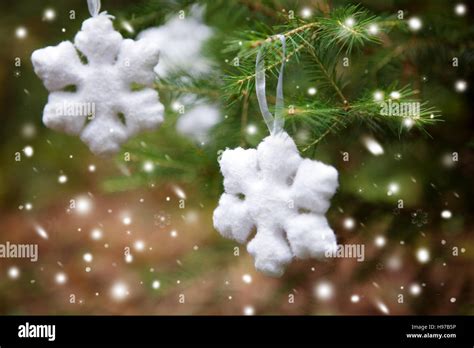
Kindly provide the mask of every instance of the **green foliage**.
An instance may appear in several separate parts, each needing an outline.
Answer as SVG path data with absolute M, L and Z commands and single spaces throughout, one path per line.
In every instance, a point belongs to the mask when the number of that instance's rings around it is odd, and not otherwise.
M 357 130 L 400 138 L 405 130 L 418 130 L 423 134 L 428 134 L 427 127 L 440 120 L 440 112 L 424 95 L 416 80 L 393 78 L 402 68 L 401 64 L 414 57 L 407 56 L 432 46 L 425 45 L 426 39 L 420 37 L 413 43 L 412 33 L 407 29 L 406 21 L 398 19 L 395 15 L 376 15 L 359 5 L 336 7 L 323 6 L 310 17 L 303 19 L 281 7 L 260 2 L 235 1 L 202 2 L 206 5 L 206 19 L 215 29 L 216 34 L 204 53 L 216 62 L 215 75 L 198 80 L 182 72 L 156 83 L 156 88 L 166 104 L 167 123 L 173 122 L 161 134 L 167 144 L 173 144 L 168 152 L 162 145 L 162 141 L 154 139 L 146 140 L 127 148 L 139 164 L 148 159 L 156 162 L 160 168 L 156 173 L 144 175 L 137 170 L 137 177 L 116 178 L 105 184 L 106 190 L 118 190 L 147 184 L 152 180 L 178 179 L 188 182 L 201 179 L 203 172 L 216 174 L 218 168 L 216 163 L 219 152 L 228 147 L 243 146 L 255 146 L 266 133 L 255 95 L 255 61 L 258 50 L 263 50 L 269 91 L 274 89 L 282 61 L 281 44 L 277 34 L 284 35 L 287 43 L 285 81 L 285 93 L 287 128 L 291 135 L 305 134 L 297 144 L 306 155 L 313 153 L 322 140 L 329 136 L 346 133 L 357 134 Z M 174 100 L 184 95 L 194 95 L 220 104 L 225 118 L 211 133 L 210 142 L 203 147 L 175 135 L 174 123 L 179 115 L 172 108 Z M 155 20 L 162 22 L 171 8 L 188 13 L 194 1 L 183 3 L 147 1 L 144 8 L 135 8 L 133 22 L 150 24 Z M 384 103 L 419 103 L 419 113 L 412 115 L 389 115 L 381 113 Z M 253 136 L 245 131 L 250 123 L 258 125 L 258 130 L 264 130 Z M 309 86 L 316 88 L 316 96 L 305 93 Z M 194 156 L 197 152 L 206 154 L 205 161 Z M 270 104 L 272 104 L 272 93 L 268 92 Z M 143 21 L 137 12 L 145 13 Z
M 365 90 L 364 86 L 358 86 L 357 93 L 347 94 L 350 75 L 350 61 L 365 47 L 381 43 L 380 34 L 388 31 L 395 26 L 403 26 L 402 22 L 397 23 L 393 17 L 374 16 L 359 6 L 349 6 L 335 9 L 328 14 L 318 14 L 306 22 L 300 19 L 291 20 L 285 25 L 279 25 L 275 29 L 284 34 L 288 42 L 287 60 L 301 67 L 309 81 L 318 87 L 318 98 L 303 98 L 297 105 L 292 96 L 286 98 L 293 107 L 289 112 L 289 117 L 302 120 L 314 136 L 310 144 L 315 145 L 325 136 L 350 125 L 355 121 L 371 129 L 383 130 L 396 128 L 401 132 L 404 117 L 385 117 L 380 114 L 380 101 L 374 101 L 373 96 Z M 236 56 L 243 61 L 226 79 L 226 91 L 231 96 L 242 96 L 251 95 L 254 88 L 255 71 L 254 62 L 256 52 L 264 44 L 268 51 L 265 57 L 267 64 L 266 71 L 276 77 L 281 61 L 280 45 L 276 35 L 266 36 L 265 32 L 250 31 L 243 34 L 241 39 L 229 41 L 228 50 L 236 52 Z M 423 106 L 419 116 L 412 120 L 418 128 L 423 129 L 425 125 L 430 124 L 439 116 L 438 112 L 426 102 L 421 102 Z M 402 97 L 399 102 L 413 102 L 416 92 L 407 87 L 399 92 Z M 347 66 L 342 65 L 346 59 Z M 357 53 L 351 55 L 354 49 Z M 390 90 L 395 90 L 394 85 Z M 364 53 L 364 58 L 368 55 Z

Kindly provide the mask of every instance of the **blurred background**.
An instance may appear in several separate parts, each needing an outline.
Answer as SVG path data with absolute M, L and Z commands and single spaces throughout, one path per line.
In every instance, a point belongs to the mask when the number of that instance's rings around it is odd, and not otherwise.
M 202 49 L 213 62 L 209 86 L 200 86 L 207 98 L 220 109 L 221 122 L 207 138 L 192 139 L 176 131 L 183 97 L 165 83 L 157 86 L 166 109 L 166 123 L 158 130 L 132 139 L 115 158 L 98 158 L 79 139 L 47 129 L 40 120 L 48 94 L 41 81 L 34 73 L 30 58 L 32 51 L 73 38 L 88 14 L 86 1 L 8 0 L 0 3 L 0 118 L 0 242 L 39 244 L 39 260 L 35 263 L 25 259 L 0 259 L 0 314 L 153 314 L 174 315 L 193 314 L 220 315 L 285 314 L 289 315 L 328 314 L 350 315 L 365 314 L 474 314 L 473 192 L 474 156 L 472 73 L 474 57 L 474 29 L 471 4 L 451 1 L 360 1 L 373 14 L 396 14 L 400 9 L 423 20 L 422 34 L 401 33 L 381 44 L 384 53 L 377 58 L 383 68 L 377 79 L 415 85 L 442 115 L 442 121 L 426 128 L 430 136 L 415 130 L 402 135 L 381 133 L 357 124 L 324 138 L 312 155 L 339 169 L 340 188 L 334 198 L 327 218 L 341 244 L 365 244 L 365 260 L 342 259 L 294 261 L 281 278 L 270 278 L 256 271 L 244 245 L 223 238 L 212 226 L 212 213 L 224 188 L 216 160 L 226 147 L 255 147 L 267 134 L 256 104 L 252 103 L 245 123 L 240 124 L 242 110 L 221 94 L 220 80 L 234 55 L 225 51 L 226 43 L 242 30 L 277 25 L 271 14 L 283 8 L 301 16 L 325 7 L 342 7 L 350 1 L 209 1 L 202 19 L 214 33 Z M 103 1 L 101 9 L 116 16 L 115 25 L 124 37 L 134 38 L 142 29 L 162 25 L 182 12 L 189 14 L 194 1 Z M 302 92 L 312 87 L 312 81 L 303 81 L 304 73 L 293 72 L 290 62 L 286 79 L 289 85 L 300 84 Z M 371 88 L 375 80 L 358 80 L 356 71 L 348 89 Z M 290 104 L 296 90 L 286 91 L 286 103 Z M 452 57 L 459 57 L 459 67 L 452 67 Z M 353 69 L 374 69 L 361 64 Z

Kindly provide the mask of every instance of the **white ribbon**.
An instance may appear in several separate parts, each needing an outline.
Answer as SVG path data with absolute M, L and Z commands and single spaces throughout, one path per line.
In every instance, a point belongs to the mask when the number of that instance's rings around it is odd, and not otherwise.
M 101 6 L 101 0 L 87 0 L 88 4 L 89 11 L 91 16 L 94 17 L 95 17 L 99 14 Z
M 277 35 L 282 44 L 282 63 L 278 79 L 275 108 L 275 115 L 273 116 L 269 110 L 266 98 L 265 66 L 262 57 L 262 52 L 264 48 L 263 44 L 259 51 L 258 51 L 256 63 L 256 92 L 259 105 L 262 115 L 271 135 L 273 135 L 283 131 L 284 125 L 284 118 L 283 111 L 284 107 L 283 94 L 283 74 L 286 58 L 286 39 L 284 35 Z

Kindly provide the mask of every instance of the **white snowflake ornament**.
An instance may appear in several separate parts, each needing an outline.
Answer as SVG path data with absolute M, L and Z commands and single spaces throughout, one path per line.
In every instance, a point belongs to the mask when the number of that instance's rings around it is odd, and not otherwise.
M 148 41 L 125 39 L 113 27 L 111 16 L 97 11 L 93 17 L 83 22 L 81 31 L 76 35 L 74 42 L 66 41 L 54 47 L 49 47 L 35 51 L 32 55 L 32 60 L 36 74 L 43 80 L 45 87 L 51 92 L 43 114 L 43 122 L 47 127 L 73 135 L 80 135 L 81 139 L 89 146 L 92 152 L 98 155 L 109 155 L 118 152 L 121 145 L 134 135 L 144 130 L 153 130 L 163 122 L 163 105 L 159 102 L 158 93 L 151 87 L 155 78 L 154 67 L 158 64 L 159 47 Z
M 205 57 L 202 52 L 204 45 L 213 35 L 213 30 L 202 21 L 204 8 L 199 6 L 192 6 L 190 15 L 186 17 L 177 16 L 173 17 L 162 26 L 146 29 L 139 34 L 137 38 L 149 40 L 163 48 L 162 54 L 160 58 L 160 64 L 155 67 L 155 71 L 160 78 L 165 78 L 177 72 L 183 71 L 192 76 L 198 76 L 211 73 L 213 65 L 210 60 Z
M 203 22 L 205 7 L 200 5 L 192 5 L 187 16 L 180 15 L 171 17 L 168 21 L 161 26 L 147 29 L 138 34 L 138 38 L 151 41 L 163 48 L 159 63 L 154 69 L 161 80 L 185 71 L 188 76 L 181 76 L 182 83 L 189 83 L 189 77 L 206 79 L 210 73 L 217 74 L 215 64 L 204 55 L 204 47 L 214 34 L 214 30 Z M 208 142 L 210 130 L 221 121 L 220 111 L 216 105 L 209 104 L 198 99 L 196 95 L 187 93 L 178 104 L 186 107 L 186 113 L 180 116 L 176 125 L 177 132 L 202 145 Z
M 335 236 L 324 216 L 330 205 L 330 200 L 338 186 L 338 173 L 334 168 L 318 161 L 301 158 L 294 142 L 287 133 L 282 132 L 265 138 L 256 149 L 238 149 L 224 151 L 219 163 L 224 177 L 225 192 L 221 197 L 213 218 L 215 228 L 225 237 L 244 243 L 248 240 L 253 228 L 257 229 L 255 237 L 248 242 L 247 250 L 255 259 L 255 268 L 269 275 L 282 276 L 286 265 L 295 257 L 302 259 L 324 256 L 326 251 L 337 248 Z
M 221 117 L 219 108 L 215 105 L 202 102 L 197 102 L 196 105 L 180 117 L 177 122 L 176 128 L 179 133 L 192 139 L 202 144 L 206 143 L 209 139 L 209 132 L 214 126 L 220 122 Z
M 330 200 L 338 186 L 338 174 L 335 168 L 314 160 L 305 159 L 301 157 L 293 140 L 283 129 L 284 122 L 283 107 L 283 72 L 286 58 L 285 54 L 286 46 L 285 36 L 277 35 L 282 43 L 283 57 L 277 86 L 275 116 L 270 113 L 265 96 L 265 69 L 262 57 L 262 47 L 258 52 L 256 66 L 256 94 L 263 117 L 271 135 L 264 139 L 256 149 L 246 149 L 240 148 L 224 151 L 219 162 L 224 179 L 224 192 L 214 213 L 213 219 L 215 228 L 224 236 L 242 243 L 248 242 L 247 250 L 255 258 L 255 268 L 271 276 L 282 276 L 286 265 L 295 257 L 300 259 L 324 257 L 327 251 L 334 252 L 337 248 L 335 234 L 329 226 L 325 216 L 330 204 Z M 250 238 L 253 229 L 257 230 L 255 236 Z

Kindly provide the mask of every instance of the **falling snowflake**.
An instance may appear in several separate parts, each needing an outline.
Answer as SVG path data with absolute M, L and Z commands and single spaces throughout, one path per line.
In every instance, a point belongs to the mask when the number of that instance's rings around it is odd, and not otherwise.
M 154 215 L 155 226 L 157 226 L 161 228 L 164 228 L 170 225 L 171 223 L 171 215 L 163 211 L 161 211 Z
M 427 213 L 420 209 L 417 210 L 411 214 L 412 218 L 412 223 L 418 227 L 422 227 L 424 225 L 428 223 L 428 213 Z

